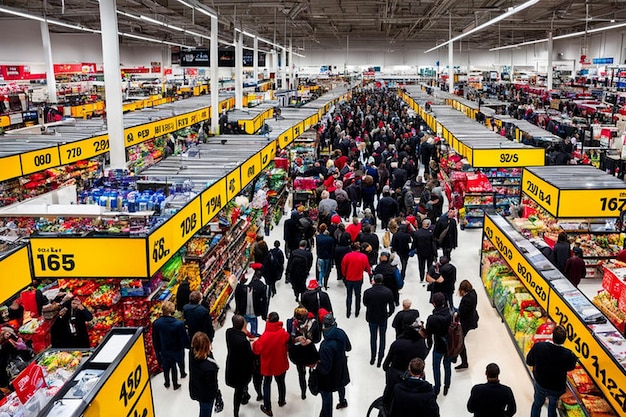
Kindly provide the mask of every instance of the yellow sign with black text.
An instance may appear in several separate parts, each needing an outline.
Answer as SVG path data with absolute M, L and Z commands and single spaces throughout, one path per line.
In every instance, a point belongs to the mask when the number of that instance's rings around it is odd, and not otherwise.
M 124 129 L 125 143 L 126 147 L 132 146 L 157 137 L 165 135 L 203 121 L 208 120 L 209 116 L 209 107 L 165 119 Z
M 545 150 L 542 148 L 532 148 L 515 149 L 473 149 L 472 161 L 471 165 L 474 167 L 513 167 L 536 166 L 543 166 L 545 162 Z
M 579 190 L 560 190 L 558 204 L 557 217 L 595 218 L 615 218 L 619 217 L 621 212 L 626 210 L 626 188 L 621 189 L 601 189 Z
M 109 237 L 95 238 L 31 237 L 30 241 L 34 276 L 38 278 L 61 278 L 65 277 L 86 278 L 147 278 L 146 243 L 145 238 Z
M 22 175 L 27 175 L 60 165 L 59 150 L 57 146 L 36 150 L 24 153 L 20 155 L 21 163 Z
M 108 135 L 102 135 L 60 145 L 59 146 L 60 158 L 61 166 L 79 161 L 89 159 L 108 152 L 110 147 Z
M 84 417 L 100 417 L 104 416 L 117 417 L 154 417 L 154 410 L 150 385 L 150 377 L 147 365 L 144 343 L 144 337 L 141 333 L 133 345 L 119 360 L 117 366 L 107 379 L 85 411 Z
M 551 319 L 566 328 L 567 338 L 564 346 L 572 350 L 577 356 L 579 361 L 603 393 L 608 402 L 617 410 L 619 415 L 626 415 L 626 375 L 623 368 L 618 365 L 615 358 L 609 355 L 600 342 L 593 337 L 591 331 L 572 309 L 562 300 L 560 295 L 553 291 L 550 293 L 548 313 Z
M 531 172 L 525 169 L 522 171 L 522 178 L 521 191 L 529 196 L 533 200 L 547 211 L 553 216 L 557 217 L 557 209 L 559 205 L 559 190 L 554 186 L 548 183 Z M 579 205 L 578 203 L 575 207 Z
M 227 186 L 227 191 L 228 201 L 232 200 L 240 192 L 242 188 L 241 183 L 241 174 L 240 172 L 241 168 L 237 167 L 226 176 Z
M 226 179 L 224 177 L 212 184 L 209 188 L 202 192 L 201 196 L 202 216 L 203 227 L 215 217 L 218 213 L 228 202 L 226 188 Z
M 20 291 L 28 286 L 32 283 L 32 279 L 28 251 L 28 247 L 24 246 L 0 260 L 0 302 L 8 300 Z
M 292 129 L 290 128 L 285 131 L 278 136 L 278 144 L 281 149 L 284 149 L 293 142 L 294 139 Z
M 264 169 L 272 162 L 276 155 L 276 141 L 272 141 L 266 146 L 261 150 L 261 169 Z
M 484 235 L 488 238 L 529 292 L 535 299 L 541 307 L 547 310 L 550 291 L 549 284 L 524 257 L 518 250 L 511 240 L 502 232 L 489 216 L 485 216 L 484 221 Z
M 240 168 L 241 176 L 241 188 L 246 187 L 261 171 L 261 152 L 258 152 L 242 164 Z
M 0 181 L 3 181 L 21 176 L 22 175 L 20 155 L 13 155 L 1 158 L 0 159 Z

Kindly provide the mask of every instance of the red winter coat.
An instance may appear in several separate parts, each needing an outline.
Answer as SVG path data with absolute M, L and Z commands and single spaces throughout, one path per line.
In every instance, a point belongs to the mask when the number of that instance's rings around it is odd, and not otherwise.
M 342 272 L 345 277 L 346 281 L 362 281 L 364 272 L 371 274 L 371 269 L 367 255 L 357 251 L 351 251 L 344 256 L 341 265 Z
M 281 375 L 287 371 L 289 367 L 288 354 L 288 343 L 290 339 L 290 335 L 283 327 L 283 322 L 280 321 L 276 322 L 266 322 L 266 327 L 263 333 L 252 345 L 252 349 L 255 354 L 260 355 L 260 371 L 263 376 L 276 376 Z

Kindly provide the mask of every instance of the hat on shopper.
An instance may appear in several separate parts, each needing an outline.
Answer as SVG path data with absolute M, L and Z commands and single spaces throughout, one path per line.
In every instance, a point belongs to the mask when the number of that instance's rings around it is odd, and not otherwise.
M 308 289 L 313 290 L 318 288 L 318 283 L 316 279 L 311 279 L 308 284 L 307 287 Z
M 370 164 L 370 165 L 375 163 L 375 160 L 373 156 L 370 156 L 368 159 L 368 164 Z
M 319 322 L 322 323 L 326 315 L 329 314 L 329 311 L 322 307 L 323 308 L 319 308 L 318 312 Z
M 251 262 L 250 267 L 255 270 L 259 270 L 262 269 L 263 265 L 262 263 L 252 263 Z
M 333 224 L 337 224 L 341 223 L 341 217 L 337 214 L 336 214 L 331 217 L 331 223 Z
M 327 313 L 324 317 L 322 321 L 323 327 L 325 329 L 336 325 L 336 321 L 333 314 L 331 313 Z
M 380 254 L 380 256 L 384 256 L 388 258 L 389 260 L 390 255 L 391 255 L 389 251 L 385 250 L 383 250 Z

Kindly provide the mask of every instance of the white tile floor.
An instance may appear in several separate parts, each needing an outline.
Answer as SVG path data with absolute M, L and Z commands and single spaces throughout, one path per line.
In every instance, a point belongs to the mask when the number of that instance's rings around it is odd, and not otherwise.
M 489 362 L 497 362 L 501 369 L 501 382 L 512 387 L 516 398 L 519 416 L 529 416 L 533 393 L 531 379 L 497 311 L 491 307 L 479 277 L 479 252 L 482 231 L 477 229 L 459 231 L 459 248 L 452 253 L 452 262 L 457 268 L 457 284 L 464 279 L 470 280 L 478 291 L 479 329 L 470 332 L 466 340 L 470 367 L 462 371 L 453 370 L 451 387 L 448 396 L 439 395 L 438 400 L 442 417 L 455 417 L 470 416 L 465 407 L 472 385 L 485 382 L 484 369 Z M 364 417 L 371 402 L 383 393 L 384 375 L 382 369 L 369 365 L 369 331 L 363 314 L 356 318 L 347 319 L 345 313 L 345 287 L 335 279 L 333 270 L 328 291 L 332 300 L 338 323 L 349 335 L 353 348 L 349 355 L 349 368 L 352 382 L 347 386 L 347 399 L 349 406 L 342 410 L 334 410 L 335 416 Z M 187 384 L 188 379 L 182 380 L 183 387 L 177 391 L 164 389 L 162 374 L 152 378 L 155 412 L 157 417 L 169 417 L 178 415 L 193 416 L 198 412 L 198 404 L 190 399 Z M 287 405 L 282 408 L 276 407 L 277 395 L 275 384 L 273 388 L 273 411 L 276 416 L 305 417 L 317 417 L 321 409 L 321 398 L 309 394 L 306 400 L 301 400 L 295 367 L 293 365 L 287 373 Z M 425 320 L 432 310 L 425 288 L 418 284 L 417 258 L 410 258 L 405 286 L 401 291 L 401 299 L 410 298 Z M 233 390 L 225 385 L 223 365 L 226 357 L 225 328 L 216 332 L 214 347 L 215 358 L 222 367 L 218 377 L 225 402 L 224 416 L 231 416 Z M 295 306 L 291 287 L 283 281 L 278 283 L 278 295 L 271 300 L 270 311 L 277 311 L 283 321 L 290 317 Z M 240 417 L 262 416 L 259 405 L 253 398 L 249 404 L 241 407 Z M 276 239 L 282 240 L 282 221 L 265 240 L 272 242 Z M 429 356 L 426 361 L 427 379 L 432 383 L 432 368 Z M 393 339 L 392 329 L 387 330 L 387 346 Z M 230 327 L 230 313 L 226 321 L 226 326 Z M 259 319 L 260 333 L 263 327 L 263 321 Z M 455 303 L 458 307 L 459 299 L 455 295 Z

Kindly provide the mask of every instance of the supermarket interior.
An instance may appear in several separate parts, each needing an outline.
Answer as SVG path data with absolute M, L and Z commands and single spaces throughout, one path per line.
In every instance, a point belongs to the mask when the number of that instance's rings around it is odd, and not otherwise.
M 387 2 L 384 10 L 367 2 L 353 6 L 334 1 L 154 1 L 74 0 L 35 3 L 24 0 L 0 0 L 0 19 L 5 30 L 0 63 L 0 417 L 142 416 L 206 415 L 192 392 L 197 375 L 189 345 L 195 331 L 187 307 L 200 310 L 213 347 L 205 366 L 215 366 L 224 410 L 211 403 L 213 414 L 241 416 L 411 416 L 393 402 L 376 401 L 394 390 L 395 360 L 390 354 L 397 333 L 391 324 L 407 299 L 415 311 L 404 330 L 426 347 L 423 379 L 433 386 L 438 415 L 449 417 L 481 415 L 467 406 L 474 387 L 487 382 L 487 364 L 498 363 L 500 383 L 512 388 L 518 416 L 530 415 L 539 384 L 526 358 L 533 346 L 552 341 L 556 326 L 565 328 L 565 347 L 577 357 L 576 366 L 566 372 L 564 393 L 558 392 L 557 413 L 564 417 L 626 417 L 626 109 L 626 11 L 610 2 L 571 1 L 566 12 L 553 0 L 528 0 L 468 7 L 464 2 Z M 335 323 L 350 339 L 344 400 L 334 388 L 331 407 L 315 389 L 302 390 L 293 350 L 303 343 L 291 324 L 303 321 L 295 310 L 322 274 Z M 249 382 L 250 399 L 240 403 L 228 372 L 240 358 L 229 354 L 235 313 L 258 317 L 258 330 L 247 324 L 243 344 L 252 346 L 277 328 L 267 317 L 274 311 L 285 331 L 286 395 L 281 399 L 274 383 L 269 401 Z M 477 328 L 463 330 L 467 364 L 456 358 L 443 384 L 427 322 L 434 310 L 432 288 L 444 288 L 420 280 L 422 257 L 429 277 L 438 275 L 442 255 L 456 268 L 451 310 L 468 301 L 467 284 L 476 291 Z M 347 306 L 356 260 L 345 254 L 355 250 L 374 269 L 388 261 L 393 278 L 382 283 L 397 298 L 386 324 L 386 344 L 376 359 L 371 346 L 373 307 L 358 300 L 353 308 Z M 163 335 L 165 323 L 182 334 L 184 365 L 163 353 L 174 334 Z M 315 348 L 321 350 L 335 325 L 320 314 L 314 318 L 321 336 Z M 379 285 L 364 266 L 362 294 Z M 285 256 L 284 266 L 275 265 L 275 241 Z M 330 256 L 321 249 L 326 234 L 332 237 Z M 168 362 L 181 369 L 169 381 Z M 426 234 L 430 254 L 419 244 Z M 261 352 L 260 369 L 270 360 Z

